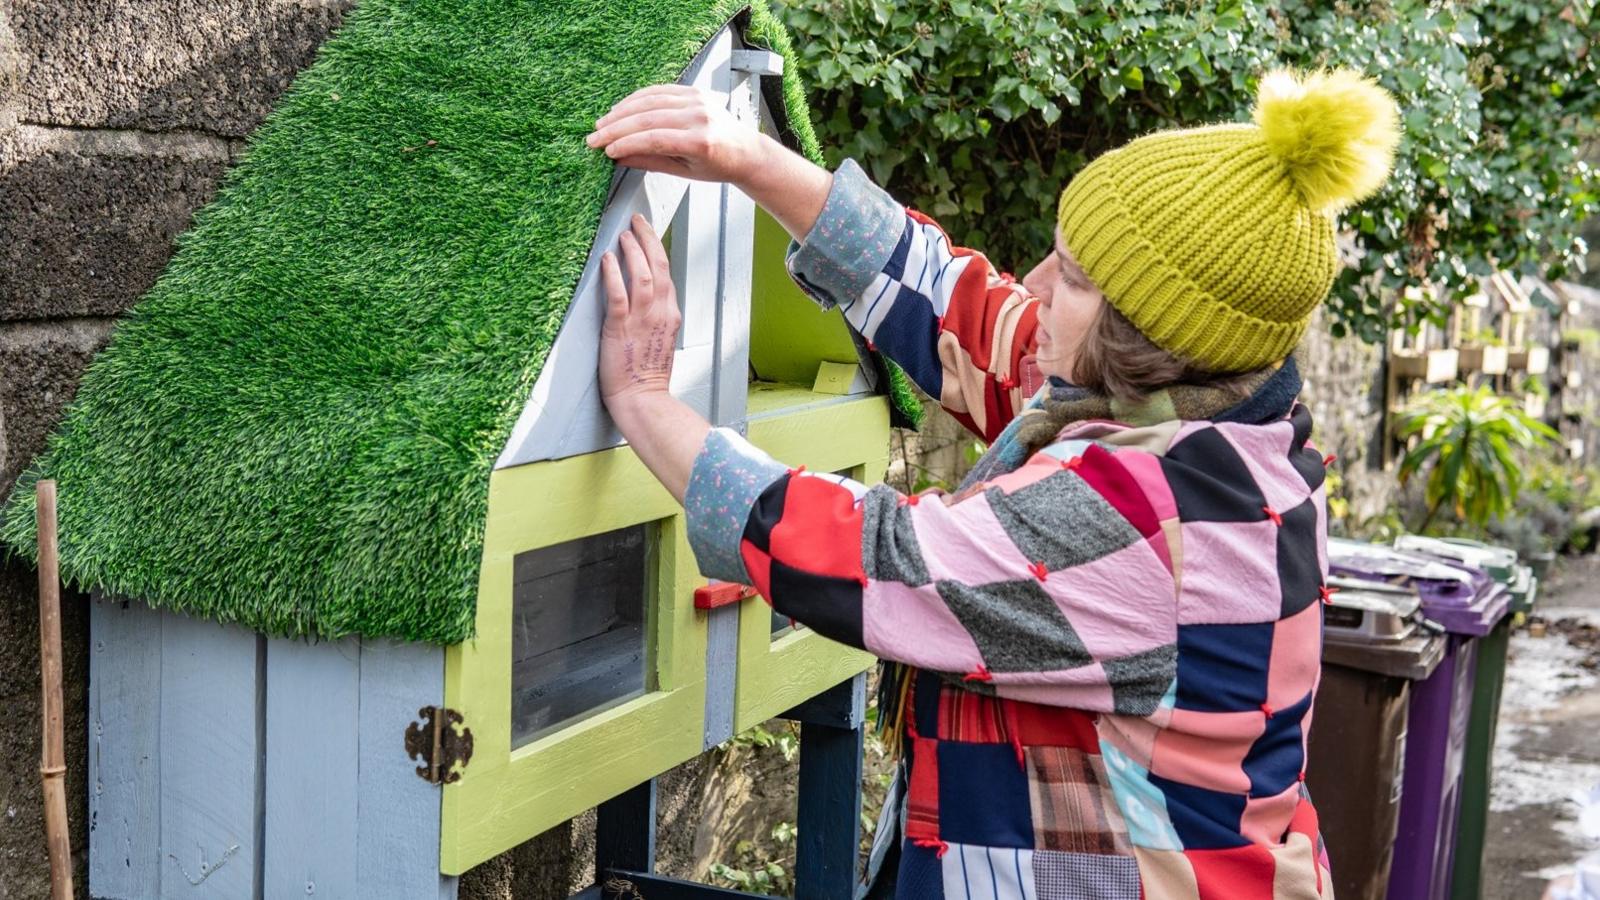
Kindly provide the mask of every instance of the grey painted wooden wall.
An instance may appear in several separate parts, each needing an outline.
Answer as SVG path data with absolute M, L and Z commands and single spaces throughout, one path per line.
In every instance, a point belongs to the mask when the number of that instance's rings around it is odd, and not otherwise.
M 403 747 L 403 733 L 423 705 L 443 703 L 443 651 L 435 646 L 355 639 L 317 644 L 277 639 L 112 598 L 96 597 L 91 612 L 90 708 L 89 713 L 90 895 L 107 900 L 186 898 L 367 898 L 387 900 L 455 900 L 456 879 L 439 876 L 440 789 L 421 780 Z

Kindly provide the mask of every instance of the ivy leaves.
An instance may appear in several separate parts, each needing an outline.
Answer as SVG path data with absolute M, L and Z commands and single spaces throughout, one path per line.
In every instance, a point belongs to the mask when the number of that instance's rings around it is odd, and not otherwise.
M 1336 331 L 1378 341 L 1388 329 L 1443 319 L 1456 297 L 1473 291 L 1470 279 L 1502 267 L 1559 276 L 1582 256 L 1579 221 L 1600 208 L 1600 177 L 1580 160 L 1585 137 L 1594 135 L 1600 107 L 1600 53 L 1595 0 L 1492 0 L 1442 5 L 1410 0 L 1180 0 L 780 0 L 814 90 L 819 126 L 834 162 L 854 156 L 903 200 L 942 219 L 958 239 L 1020 271 L 1049 248 L 1056 196 L 1069 177 L 1097 154 L 1155 129 L 1246 118 L 1259 74 L 1274 65 L 1355 67 L 1378 78 L 1399 100 L 1407 134 L 1386 190 L 1345 215 L 1351 253 L 1331 299 Z M 1426 281 L 1439 290 L 1403 292 Z

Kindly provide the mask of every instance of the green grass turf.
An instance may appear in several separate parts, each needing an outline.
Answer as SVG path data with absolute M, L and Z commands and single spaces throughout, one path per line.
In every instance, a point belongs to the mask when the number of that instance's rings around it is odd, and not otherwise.
M 165 274 L 122 323 L 86 374 L 63 427 L 13 493 L 0 536 L 23 555 L 34 554 L 32 482 L 43 475 L 59 481 L 62 570 L 67 581 L 282 635 L 370 635 L 453 644 L 471 636 L 490 471 L 559 328 L 590 246 L 612 173 L 610 161 L 582 144 L 596 117 L 638 86 L 676 79 L 704 41 L 744 7 L 738 0 L 365 0 L 281 101 L 214 203 L 200 212 Z M 787 57 L 783 88 L 793 141 L 810 155 L 819 157 L 786 35 L 759 2 L 750 17 L 749 38 Z

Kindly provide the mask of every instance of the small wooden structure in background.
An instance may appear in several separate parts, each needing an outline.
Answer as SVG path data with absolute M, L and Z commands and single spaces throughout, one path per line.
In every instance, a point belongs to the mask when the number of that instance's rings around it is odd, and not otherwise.
M 1468 384 L 1487 383 L 1499 393 L 1518 396 L 1527 414 L 1544 419 L 1548 392 L 1531 389 L 1543 383 L 1553 358 L 1545 330 L 1536 327 L 1538 311 L 1521 282 L 1510 272 L 1497 272 L 1481 280 L 1480 291 L 1465 299 L 1455 310 L 1446 327 L 1425 323 L 1412 335 L 1396 329 L 1389 337 L 1385 391 L 1387 416 L 1391 435 L 1407 402 L 1416 391 L 1460 381 Z M 1385 441 L 1385 466 L 1397 459 L 1404 448 L 1393 438 Z M 1418 292 L 1432 289 L 1416 286 L 1407 290 Z

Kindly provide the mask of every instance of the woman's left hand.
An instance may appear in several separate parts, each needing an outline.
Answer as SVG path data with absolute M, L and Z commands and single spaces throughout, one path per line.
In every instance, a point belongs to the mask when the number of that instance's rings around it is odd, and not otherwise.
M 601 260 L 602 285 L 606 303 L 606 314 L 601 334 L 599 376 L 602 398 L 615 419 L 623 419 L 626 409 L 640 400 L 668 394 L 674 352 L 681 319 L 667 253 L 657 234 L 642 216 L 634 216 L 631 231 L 624 232 L 618 244 L 627 269 L 626 281 L 616 254 L 608 251 Z

